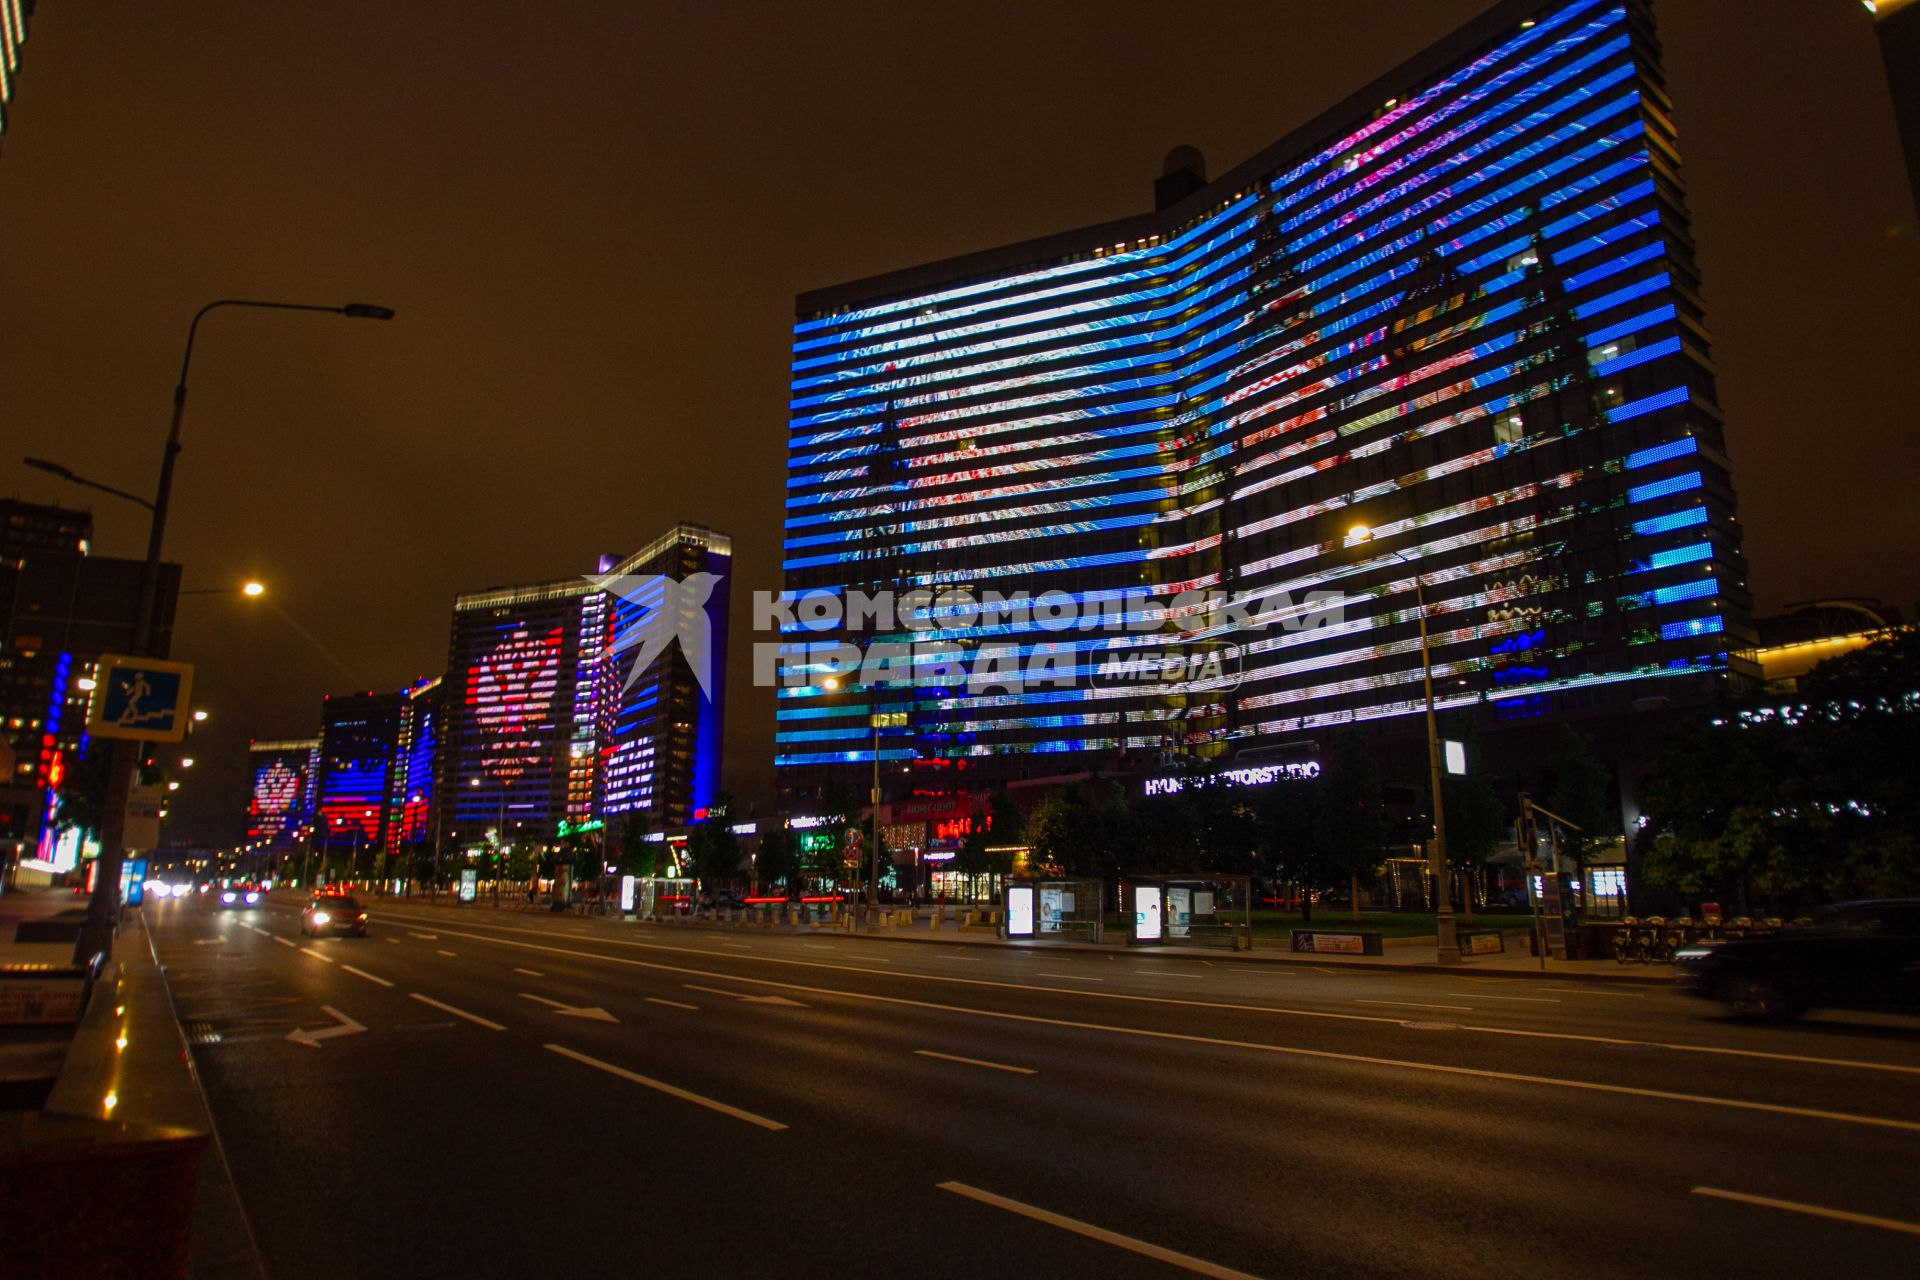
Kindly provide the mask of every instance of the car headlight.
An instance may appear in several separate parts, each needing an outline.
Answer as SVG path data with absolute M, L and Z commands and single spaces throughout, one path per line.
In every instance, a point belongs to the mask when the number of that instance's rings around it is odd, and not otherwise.
M 231 904 L 236 901 L 237 895 L 232 891 L 224 891 L 221 895 L 221 901 L 227 904 Z
M 260 896 L 258 892 L 254 891 L 248 891 L 245 896 L 245 901 L 249 904 L 257 903 Z
M 322 911 L 314 911 L 311 917 L 312 922 L 316 924 L 325 924 L 329 922 L 331 918 L 328 912 Z

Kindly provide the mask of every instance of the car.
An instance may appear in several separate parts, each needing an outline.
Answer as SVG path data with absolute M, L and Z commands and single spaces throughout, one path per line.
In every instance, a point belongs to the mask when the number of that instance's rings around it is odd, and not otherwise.
M 301 920 L 301 933 L 312 936 L 327 934 L 366 935 L 368 915 L 356 898 L 349 895 L 329 895 L 316 897 L 303 909 Z
M 219 888 L 212 896 L 212 904 L 217 910 L 244 909 L 257 906 L 265 896 L 259 887 L 250 883 L 235 881 Z
M 1920 1012 L 1920 898 L 1851 901 L 1818 908 L 1772 934 L 1684 946 L 1675 951 L 1673 961 L 1680 989 L 1686 994 L 1725 1002 L 1735 1014 L 1748 1018 L 1788 1019 L 1812 1008 L 1872 1009 Z

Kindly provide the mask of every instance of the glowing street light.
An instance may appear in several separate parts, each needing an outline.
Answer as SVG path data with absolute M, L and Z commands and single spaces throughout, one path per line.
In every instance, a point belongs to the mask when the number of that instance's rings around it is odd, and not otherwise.
M 208 719 L 209 713 L 203 709 L 197 709 L 192 712 L 192 717 L 195 722 L 204 722 Z
M 253 580 L 248 580 L 241 589 L 244 595 L 250 597 L 258 597 L 264 594 L 266 589 L 263 583 Z

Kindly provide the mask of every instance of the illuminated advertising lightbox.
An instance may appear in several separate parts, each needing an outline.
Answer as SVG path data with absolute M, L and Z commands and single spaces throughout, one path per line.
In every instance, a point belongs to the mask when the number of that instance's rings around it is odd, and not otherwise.
M 478 873 L 476 868 L 463 868 L 460 873 L 459 890 L 459 900 L 464 903 L 473 903 L 477 897 L 477 887 Z
M 1136 886 L 1132 889 L 1134 913 L 1133 942 L 1159 942 L 1163 940 L 1162 917 L 1162 892 L 1159 886 Z
M 635 877 L 631 875 L 622 875 L 620 883 L 620 909 L 623 914 L 630 914 L 634 911 L 635 897 Z
M 1007 893 L 1007 937 L 1032 937 L 1034 933 L 1034 889 L 1030 886 L 1009 886 Z

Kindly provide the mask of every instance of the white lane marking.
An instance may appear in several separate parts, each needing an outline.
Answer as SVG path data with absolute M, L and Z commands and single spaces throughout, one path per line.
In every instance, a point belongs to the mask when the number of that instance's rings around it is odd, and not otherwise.
M 1443 995 L 1465 998 L 1514 1002 L 1550 1003 L 1562 1003 L 1560 999 L 1536 997 L 1502 996 L 1482 993 L 1442 992 Z
M 647 969 L 720 979 L 865 1002 L 926 1009 L 1031 1025 L 1047 1025 L 1156 1040 L 1243 1049 L 1255 1052 L 1516 1083 L 1818 1119 L 1920 1133 L 1920 1122 L 1796 1107 L 1737 1099 L 1645 1089 L 1595 1082 L 1473 1068 L 1145 1029 L 971 1007 L 708 971 L 530 943 L 481 938 L 509 946 L 576 956 Z M 1196 1003 L 1139 997 L 1165 1003 Z
M 618 1077 L 771 1131 L 781 1131 L 789 1127 L 784 1124 L 636 1073 L 556 1044 L 545 1044 L 546 1049 Z
M 318 1030 L 296 1029 L 285 1038 L 289 1041 L 318 1049 L 320 1040 L 365 1032 L 368 1028 L 332 1007 L 322 1005 L 321 1011 L 336 1020 L 336 1025 Z
M 1348 976 L 1348 973 L 1338 970 L 1325 968 L 1317 966 L 1312 966 L 1317 972 L 1334 976 Z
M 686 1010 L 698 1010 L 699 1006 L 689 1003 L 654 997 L 644 997 L 645 1001 L 648 1003 Z
M 290 948 L 296 948 L 299 945 L 288 939 L 276 935 L 272 935 L 275 942 Z
M 1356 998 L 1353 1003 L 1383 1006 L 1390 1006 L 1437 1010 L 1460 1011 L 1473 1011 L 1471 1006 L 1448 1005 L 1389 1000 L 1366 999 Z
M 974 978 L 917 971 L 909 973 L 824 961 L 768 957 L 757 959 L 755 963 L 905 978 L 932 983 L 1074 995 L 1078 998 L 1267 1014 L 1288 1017 L 1358 1022 L 1387 1026 L 1404 1026 L 1404 1018 L 1351 1012 L 1172 997 L 1125 992 L 1096 992 L 984 978 Z M 1456 1030 L 1481 1034 L 1642 1048 L 1770 1061 L 1784 1061 L 1839 1068 L 1920 1075 L 1920 1066 L 1675 1042 L 1463 1023 Z M 573 951 L 545 944 L 521 942 L 480 934 L 449 931 L 459 936 L 493 944 L 731 980 L 736 976 L 593 952 Z M 718 953 L 697 949 L 603 937 L 595 940 L 606 945 L 711 957 Z M 481 924 L 497 931 L 553 937 L 548 931 Z M 741 977 L 740 981 L 781 985 L 772 980 Z
M 754 949 L 748 944 L 728 941 L 721 944 L 725 947 L 739 949 Z
M 1576 994 L 1602 996 L 1617 998 L 1627 998 L 1644 999 L 1648 997 L 1645 993 L 1624 992 L 1604 989 L 1551 987 L 1543 986 L 1539 990 L 1554 991 L 1569 994 Z
M 389 943 L 398 945 L 399 939 L 391 937 L 384 939 Z
M 1248 1273 L 1229 1268 L 1132 1237 L 954 1181 L 936 1184 L 937 1188 L 1005 1211 L 1215 1280 L 1257 1280 Z
M 1167 971 L 1147 971 L 1146 976 L 1201 980 L 1205 975 Z
M 436 1008 L 492 1030 L 501 1031 L 506 1029 L 503 1025 L 442 1002 L 417 992 L 410 992 L 410 998 Z
M 1077 981 L 1104 983 L 1106 978 L 1086 977 L 1053 971 L 1034 971 L 1034 976 L 1042 976 Z
M 512 971 L 525 975 L 539 977 L 546 976 L 543 972 L 526 968 L 516 967 Z
M 425 940 L 437 940 L 439 935 L 436 933 L 421 932 L 409 930 L 409 936 Z
M 1697 1186 L 1692 1189 L 1692 1194 L 1830 1219 L 1847 1223 L 1874 1227 L 1912 1235 L 1920 1235 L 1920 1223 L 1911 1222 L 1773 1198 L 1703 1186 Z
M 781 996 L 757 995 L 683 983 L 684 988 L 709 994 L 727 996 L 748 1003 L 804 1008 L 808 1006 Z
M 341 967 L 344 971 L 384 987 L 393 988 L 394 983 L 353 966 L 342 963 Z
M 317 948 L 310 946 L 300 948 L 302 953 L 313 957 L 327 963 L 335 963 L 334 959 L 320 951 Z
M 548 1006 L 561 1016 L 612 1023 L 617 1023 L 618 1019 L 602 1008 L 570 1006 L 562 1002 L 530 993 L 518 993 L 521 998 Z
M 442 949 L 437 949 L 437 954 L 448 957 L 456 957 L 457 953 L 450 950 Z
M 914 1050 L 915 1055 L 1011 1073 L 1026 1075 L 1038 1074 L 1035 1069 L 1026 1068 L 967 1057 L 926 1050 Z

